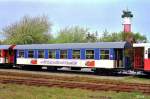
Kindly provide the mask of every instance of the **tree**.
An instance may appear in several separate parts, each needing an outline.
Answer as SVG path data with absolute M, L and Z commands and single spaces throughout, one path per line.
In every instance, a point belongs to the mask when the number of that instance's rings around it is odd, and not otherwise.
M 127 38 L 123 36 L 129 36 L 124 34 L 126 33 L 122 32 L 116 33 L 115 32 L 113 33 L 104 32 L 103 34 L 99 39 L 99 41 L 104 42 L 111 42 L 124 41 L 125 39 L 123 38 Z M 146 36 L 142 35 L 139 33 L 127 33 L 128 34 L 132 34 L 135 41 L 136 42 L 147 42 L 147 40 Z
M 134 33 L 133 36 L 135 40 L 135 42 L 142 42 L 144 43 L 148 42 L 148 41 L 145 35 L 141 35 L 140 33 Z
M 12 24 L 8 26 L 3 29 L 2 33 L 5 37 L 6 39 L 4 41 L 5 44 L 27 44 L 44 43 L 48 43 L 48 40 L 51 39 L 52 39 L 52 35 L 49 33 L 51 29 L 52 28 L 50 28 L 52 24 L 49 22 L 47 17 L 46 16 L 42 16 L 34 17 L 24 16 L 21 21 Z
M 86 36 L 86 42 L 97 42 L 97 35 L 98 35 L 97 31 L 94 33 L 92 33 L 88 32 Z
M 102 34 L 102 35 L 99 39 L 100 42 L 105 42 L 110 41 L 109 38 L 110 40 L 110 35 L 106 29 L 105 30 Z
M 54 42 L 57 43 L 77 43 L 86 42 L 87 40 L 86 39 L 86 35 L 88 34 L 85 34 L 89 31 L 88 30 L 87 28 L 83 28 L 78 26 L 75 26 L 71 27 L 67 27 L 63 29 L 58 32 L 58 36 L 56 37 Z
M 122 34 L 121 33 L 117 33 L 113 32 L 114 33 L 109 33 L 105 30 L 99 40 L 99 41 L 104 42 L 113 42 L 122 41 Z

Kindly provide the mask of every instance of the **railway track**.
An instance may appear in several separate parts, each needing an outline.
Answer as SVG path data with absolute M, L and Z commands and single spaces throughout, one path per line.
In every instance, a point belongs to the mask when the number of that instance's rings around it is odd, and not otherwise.
M 53 87 L 70 88 L 77 88 L 90 90 L 97 91 L 108 91 L 125 92 L 138 92 L 136 91 L 150 95 L 150 84 L 146 84 L 130 83 L 117 82 L 102 80 L 93 80 L 86 78 L 74 77 L 70 77 L 54 76 L 56 75 L 50 76 L 45 76 L 29 74 L 21 73 L 4 73 L 0 72 L 0 83 L 7 84 L 7 83 L 20 84 L 28 85 L 32 86 L 42 86 Z

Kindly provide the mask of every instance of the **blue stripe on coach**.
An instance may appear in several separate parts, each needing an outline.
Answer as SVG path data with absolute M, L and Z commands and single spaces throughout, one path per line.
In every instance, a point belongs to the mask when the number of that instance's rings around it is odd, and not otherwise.
M 80 54 L 81 58 L 82 59 L 86 59 L 85 55 L 86 51 L 85 48 L 82 48 L 80 53 L 81 55 Z
M 38 50 L 34 50 L 34 58 L 38 58 Z
M 99 48 L 95 48 L 94 51 L 95 56 L 94 54 L 95 57 L 94 58 L 95 60 L 99 60 L 100 59 L 99 54 L 100 56 L 100 49 Z
M 25 54 L 25 58 L 28 58 L 28 50 L 26 49 L 24 50 Z
M 68 49 L 68 51 L 67 55 L 68 59 L 72 59 L 72 49 Z
M 115 59 L 115 55 L 114 50 L 112 47 L 110 50 L 110 58 L 109 56 L 110 60 L 114 60 Z
M 56 59 L 60 59 L 60 50 L 58 49 L 56 49 Z
M 49 50 L 47 49 L 44 50 L 45 59 L 48 59 L 49 58 L 49 54 L 48 56 L 49 53 Z

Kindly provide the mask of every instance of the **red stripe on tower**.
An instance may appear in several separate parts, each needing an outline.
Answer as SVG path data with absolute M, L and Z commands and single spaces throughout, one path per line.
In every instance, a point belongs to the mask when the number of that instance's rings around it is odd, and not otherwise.
M 124 24 L 124 32 L 131 32 L 131 24 Z

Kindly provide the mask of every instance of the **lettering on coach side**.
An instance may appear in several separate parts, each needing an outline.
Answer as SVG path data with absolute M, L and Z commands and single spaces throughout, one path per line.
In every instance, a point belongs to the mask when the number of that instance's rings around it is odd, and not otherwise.
M 61 61 L 55 60 L 57 61 L 51 60 L 44 60 L 39 62 L 41 63 L 39 64 L 50 64 L 54 65 L 52 64 L 63 65 L 77 65 L 78 62 L 76 61 L 67 61 L 63 60 L 65 61 Z

